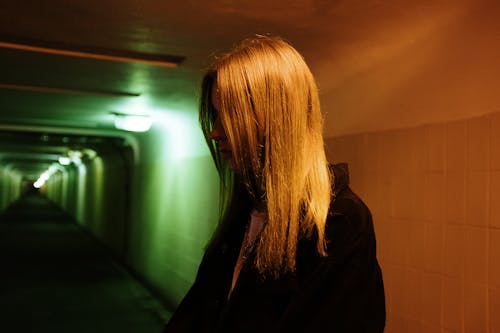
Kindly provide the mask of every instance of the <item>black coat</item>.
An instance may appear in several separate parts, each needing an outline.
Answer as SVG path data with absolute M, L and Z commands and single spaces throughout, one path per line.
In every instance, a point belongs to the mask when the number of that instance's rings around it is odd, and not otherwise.
M 199 268 L 196 280 L 164 329 L 163 333 L 206 332 L 250 333 L 283 332 L 344 332 L 348 333 L 367 332 L 383 332 L 385 324 L 385 301 L 382 274 L 376 258 L 376 245 L 371 213 L 359 197 L 352 192 L 348 185 L 349 180 L 346 163 L 333 166 L 335 177 L 335 195 L 331 205 L 326 227 L 328 257 L 319 257 L 316 248 L 316 237 L 300 240 L 297 252 L 297 269 L 295 273 L 285 275 L 277 280 L 260 278 L 255 270 L 250 265 L 244 266 L 229 300 L 227 298 L 244 231 L 240 227 L 215 250 L 206 253 Z

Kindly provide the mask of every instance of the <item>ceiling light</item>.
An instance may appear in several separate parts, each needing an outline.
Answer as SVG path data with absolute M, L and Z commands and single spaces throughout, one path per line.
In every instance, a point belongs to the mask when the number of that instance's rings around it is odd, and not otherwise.
M 72 162 L 76 165 L 81 165 L 82 163 L 82 162 L 81 158 L 77 156 L 73 156 L 72 158 L 71 156 L 71 162 Z
M 83 150 L 83 154 L 89 159 L 91 160 L 95 158 L 97 156 L 97 152 L 91 149 L 86 148 L 86 149 Z
M 71 163 L 71 159 L 68 157 L 59 157 L 59 159 L 58 160 L 61 165 L 69 165 Z
M 146 115 L 130 115 L 117 113 L 113 113 L 115 117 L 114 123 L 116 128 L 118 129 L 135 132 L 145 132 L 149 130 L 152 124 L 152 120 L 150 116 Z

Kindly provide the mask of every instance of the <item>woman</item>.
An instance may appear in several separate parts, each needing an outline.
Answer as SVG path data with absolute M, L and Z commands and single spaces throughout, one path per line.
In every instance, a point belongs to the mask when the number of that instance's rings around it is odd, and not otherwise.
M 165 328 L 163 332 L 314 332 L 318 331 L 347 332 L 382 332 L 385 324 L 385 307 L 382 277 L 375 253 L 375 237 L 369 208 L 349 189 L 346 165 L 329 166 L 326 160 L 322 135 L 322 121 L 317 88 L 313 77 L 302 57 L 290 44 L 277 37 L 256 36 L 243 42 L 212 65 L 203 80 L 200 110 L 200 123 L 220 176 L 224 207 L 221 221 L 201 262 L 196 280 Z

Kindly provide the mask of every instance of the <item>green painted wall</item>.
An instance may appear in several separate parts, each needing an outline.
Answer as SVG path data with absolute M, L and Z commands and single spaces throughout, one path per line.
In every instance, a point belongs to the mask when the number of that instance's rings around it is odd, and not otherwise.
M 132 199 L 129 261 L 132 266 L 151 283 L 153 287 L 161 292 L 163 298 L 173 310 L 192 283 L 207 241 L 213 231 L 218 215 L 218 181 L 215 169 L 198 125 L 197 116 L 194 112 L 172 112 L 155 121 L 155 126 L 148 132 L 139 137 L 140 147 L 140 159 L 134 167 L 134 174 L 132 186 Z
M 9 204 L 18 199 L 21 194 L 22 176 L 18 173 L 4 166 L 0 165 L 0 212 L 4 210 Z
M 46 188 L 47 196 L 73 216 L 77 223 L 91 232 L 117 255 L 123 257 L 125 252 L 126 216 L 126 184 L 131 182 L 126 176 L 126 164 L 122 157 L 123 153 L 119 149 L 102 152 L 92 159 L 84 159 L 82 165 L 72 165 L 66 168 L 67 172 L 59 172 L 50 178 L 47 182 Z
M 157 292 L 170 310 L 174 309 L 192 284 L 205 247 L 215 227 L 219 213 L 218 191 L 219 187 L 216 171 L 198 125 L 196 105 L 181 106 L 176 110 L 154 112 L 154 124 L 150 132 L 136 134 L 137 145 L 133 154 L 130 147 L 116 147 L 112 150 L 98 152 L 94 160 L 84 160 L 82 167 L 70 166 L 47 183 L 47 195 L 73 216 L 79 224 L 88 229 L 111 250 L 153 289 Z
M 135 152 L 130 146 L 112 147 L 104 151 L 99 151 L 94 159 L 84 159 L 83 164 L 66 166 L 53 174 L 41 191 L 71 215 L 77 223 L 91 232 L 151 287 L 158 292 L 162 300 L 173 310 L 193 282 L 202 255 L 218 218 L 218 179 L 199 127 L 195 104 L 189 107 L 155 112 L 155 124 L 149 132 L 136 135 Z M 0 211 L 21 195 L 22 176 L 0 165 Z
M 128 226 L 128 201 L 127 196 L 129 196 L 128 185 L 131 181 L 127 175 L 127 169 L 128 167 L 118 151 L 112 151 L 98 156 L 87 164 L 86 185 L 86 217 L 83 221 L 88 228 L 116 254 L 124 258 L 126 251 L 126 237 Z

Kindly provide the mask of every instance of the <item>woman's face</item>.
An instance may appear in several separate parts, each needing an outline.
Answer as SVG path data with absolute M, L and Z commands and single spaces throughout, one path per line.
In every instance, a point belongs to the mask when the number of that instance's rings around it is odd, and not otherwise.
M 235 171 L 236 167 L 233 156 L 226 134 L 219 116 L 220 110 L 220 96 L 216 80 L 213 85 L 211 93 L 211 97 L 212 105 L 216 112 L 216 116 L 212 130 L 210 133 L 210 138 L 216 142 L 217 148 L 222 157 L 226 160 L 231 170 Z

